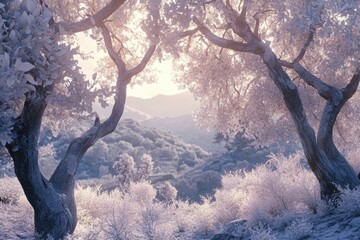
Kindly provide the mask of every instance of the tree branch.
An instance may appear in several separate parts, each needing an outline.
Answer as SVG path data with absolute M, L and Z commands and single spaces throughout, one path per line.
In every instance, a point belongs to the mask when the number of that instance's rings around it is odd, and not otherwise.
M 151 44 L 143 58 L 139 64 L 135 67 L 129 70 L 128 71 L 129 76 L 131 77 L 136 75 L 140 73 L 145 67 L 151 58 L 156 49 L 157 45 L 158 44 L 152 43 Z
M 102 30 L 102 34 L 104 39 L 104 43 L 108 53 L 110 57 L 113 61 L 117 67 L 120 72 L 124 72 L 126 69 L 125 63 L 124 62 L 121 58 L 116 52 L 113 47 L 112 41 L 111 39 L 110 32 L 105 23 L 99 23 L 98 25 Z
M 301 61 L 305 54 L 307 49 L 312 41 L 316 31 L 315 27 L 312 25 L 311 25 L 309 30 L 309 34 L 307 40 L 301 50 L 297 57 L 293 60 L 293 63 L 297 63 Z
M 61 22 L 59 23 L 63 28 L 67 34 L 73 34 L 79 32 L 85 31 L 92 28 L 96 25 L 100 24 L 117 10 L 120 6 L 124 4 L 126 0 L 112 0 L 104 7 L 92 16 L 84 19 L 80 21 L 73 23 L 69 23 Z
M 242 52 L 246 52 L 258 54 L 258 50 L 260 50 L 254 44 L 250 44 L 238 42 L 222 38 L 214 34 L 206 27 L 196 18 L 193 19 L 193 20 L 202 34 L 210 41 L 215 44 L 221 47 L 230 49 L 236 51 Z
M 97 26 L 101 27 L 105 45 L 110 57 L 114 62 L 118 69 L 118 74 L 116 88 L 115 102 L 110 115 L 102 124 L 96 116 L 94 125 L 80 137 L 74 139 L 71 143 L 67 151 L 65 156 L 61 161 L 51 177 L 50 181 L 56 189 L 70 197 L 73 193 L 74 177 L 80 162 L 87 149 L 97 142 L 96 141 L 114 131 L 124 111 L 126 99 L 126 91 L 127 85 L 133 76 L 141 72 L 149 61 L 156 48 L 156 44 L 152 43 L 139 65 L 133 69 L 127 70 L 124 62 L 121 58 L 115 51 L 113 47 L 109 30 L 104 23 L 100 22 Z
M 347 86 L 344 88 L 342 90 L 344 97 L 347 100 L 351 98 L 354 95 L 358 88 L 360 80 L 360 67 L 358 67 L 355 72 L 355 73 Z
M 194 34 L 199 31 L 199 30 L 198 26 L 197 28 L 190 30 L 185 31 L 178 34 L 178 37 L 181 38 L 182 38 L 193 35 Z
M 254 21 L 255 19 L 255 24 L 254 31 L 253 31 L 255 35 L 259 37 L 259 20 L 260 22 L 258 15 L 268 12 L 274 11 L 272 10 L 267 9 L 269 10 L 264 10 L 256 13 L 253 15 Z
M 320 96 L 327 100 L 332 96 L 332 91 L 333 91 L 337 88 L 332 87 L 331 85 L 327 84 L 319 78 L 314 75 L 306 69 L 300 64 L 300 63 L 296 62 L 292 64 L 291 64 L 296 73 L 309 85 L 315 88 Z

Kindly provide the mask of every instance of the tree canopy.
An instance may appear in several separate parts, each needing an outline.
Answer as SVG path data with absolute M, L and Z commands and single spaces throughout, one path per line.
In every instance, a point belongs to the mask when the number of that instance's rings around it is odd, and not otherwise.
M 214 128 L 224 132 L 236 133 L 243 129 L 248 137 L 257 139 L 257 144 L 264 145 L 278 141 L 279 137 L 293 138 L 294 126 L 282 100 L 280 92 L 271 80 L 263 60 L 256 55 L 251 40 L 240 34 L 236 19 L 246 8 L 246 19 L 248 26 L 259 38 L 263 44 L 270 47 L 284 66 L 286 71 L 298 89 L 308 118 L 311 124 L 318 128 L 325 101 L 318 87 L 301 78 L 310 74 L 313 80 L 320 80 L 331 86 L 343 88 L 349 83 L 359 66 L 359 1 L 213 1 L 183 1 L 165 3 L 165 8 L 169 8 L 167 18 L 179 40 L 175 50 L 183 49 L 178 69 L 184 69 L 177 82 L 189 88 L 198 98 L 203 105 L 197 115 L 198 119 L 204 126 Z M 360 116 L 358 92 L 345 106 L 337 124 L 335 132 L 337 140 L 341 141 L 344 148 L 350 145 L 359 135 L 358 121 Z M 188 30 L 199 30 L 190 36 Z M 285 63 L 299 62 L 295 67 Z M 188 37 L 181 39 L 186 32 Z M 197 64 L 188 64 L 195 61 Z
M 358 96 L 353 99 L 360 82 L 359 49 L 358 43 L 359 3 L 355 1 L 340 2 L 320 1 L 283 2 L 273 1 L 182 1 L 167 4 L 179 18 L 182 28 L 194 26 L 193 30 L 182 31 L 184 36 L 189 35 L 194 39 L 194 32 L 200 32 L 199 41 L 191 39 L 184 49 L 190 55 L 195 54 L 200 64 L 190 68 L 190 74 L 183 79 L 192 79 L 186 84 L 204 99 L 200 119 L 222 130 L 233 129 L 244 130 L 246 134 L 266 144 L 268 138 L 277 139 L 281 135 L 291 135 L 294 126 L 303 148 L 304 153 L 310 167 L 320 183 L 321 194 L 322 198 L 331 198 L 338 194 L 338 186 L 353 189 L 360 184 L 356 173 L 334 141 L 334 131 L 340 111 L 344 105 L 348 108 L 346 112 L 347 125 L 359 119 Z M 346 131 L 351 129 L 350 138 L 359 135 L 358 125 L 352 127 L 346 126 Z M 280 125 L 282 130 L 275 129 L 275 125 Z M 285 104 L 279 104 L 280 96 Z M 206 66 L 201 66 L 202 62 L 206 62 Z M 225 49 L 232 50 L 225 54 Z M 284 112 L 282 105 L 287 107 Z M 259 121 L 263 126 L 259 128 Z M 215 44 L 218 48 L 212 49 Z

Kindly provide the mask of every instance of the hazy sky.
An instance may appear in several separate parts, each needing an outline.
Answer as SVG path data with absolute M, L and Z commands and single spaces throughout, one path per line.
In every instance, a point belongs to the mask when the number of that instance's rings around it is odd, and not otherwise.
M 144 98 L 150 98 L 154 96 L 159 94 L 170 95 L 185 91 L 183 90 L 179 90 L 175 83 L 171 82 L 171 71 L 169 71 L 171 67 L 170 63 L 163 62 L 158 68 L 159 74 L 157 83 L 152 84 L 148 84 L 136 85 L 128 88 L 128 96 L 134 96 Z M 84 61 L 79 59 L 79 63 L 83 70 L 89 78 L 94 72 L 94 67 L 96 64 L 96 57 L 102 57 L 106 53 L 102 52 L 98 53 L 97 50 L 96 42 L 89 37 L 87 37 L 82 33 L 78 35 L 80 43 L 87 43 L 85 44 L 80 44 L 80 49 L 84 52 L 89 53 L 94 52 L 90 55 L 95 58 Z

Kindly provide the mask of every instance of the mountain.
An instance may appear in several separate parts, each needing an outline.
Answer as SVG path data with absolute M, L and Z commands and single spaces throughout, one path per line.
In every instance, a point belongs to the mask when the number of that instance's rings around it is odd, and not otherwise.
M 184 92 L 173 95 L 158 95 L 148 99 L 145 99 L 131 96 L 127 98 L 125 109 L 122 119 L 132 119 L 142 123 L 143 125 L 155 128 L 164 131 L 170 132 L 176 135 L 188 143 L 197 145 L 209 152 L 218 152 L 223 150 L 223 147 L 219 144 L 213 143 L 215 132 L 199 128 L 196 124 L 192 115 L 193 112 L 199 108 L 199 103 L 195 101 L 193 95 L 189 92 Z M 94 110 L 97 112 L 101 119 L 103 119 L 109 115 L 111 111 L 111 107 L 103 108 L 97 102 L 94 106 Z
M 199 108 L 199 104 L 190 92 L 184 92 L 179 94 L 171 95 L 158 95 L 148 99 L 136 97 L 131 96 L 127 97 L 123 119 L 128 118 L 133 119 L 137 121 L 141 121 L 153 118 L 159 118 L 176 117 L 193 113 L 195 110 Z M 110 101 L 108 106 L 104 109 L 99 102 L 95 102 L 93 106 L 93 110 L 103 119 L 110 115 L 112 108 L 112 104 Z
M 179 94 L 171 95 L 158 95 L 148 99 L 145 99 L 131 96 L 127 98 L 126 106 L 132 109 L 135 109 L 147 115 L 149 115 L 155 118 L 175 117 L 184 115 L 192 113 L 195 110 L 199 108 L 199 104 L 195 100 L 193 96 L 190 92 L 184 92 Z
M 134 158 L 135 162 L 139 163 L 143 154 L 147 154 L 151 156 L 154 162 L 154 175 L 167 175 L 172 174 L 174 178 L 179 175 L 182 175 L 194 167 L 200 166 L 206 162 L 211 155 L 198 146 L 187 143 L 173 134 L 145 126 L 131 119 L 123 119 L 118 125 L 114 132 L 97 141 L 97 143 L 86 152 L 79 167 L 77 175 L 78 179 L 99 178 L 108 174 L 115 174 L 113 167 L 114 162 L 118 160 L 120 156 L 126 153 Z M 40 152 L 46 151 L 46 146 L 51 146 L 55 153 L 42 157 L 39 164 L 46 177 L 50 176 L 54 167 L 64 155 L 67 149 L 69 143 L 73 138 L 74 134 L 64 131 L 54 138 L 50 129 L 45 129 L 42 133 L 40 139 Z M 93 123 L 84 121 L 78 124 L 84 126 L 89 126 Z
M 220 144 L 214 142 L 215 132 L 204 129 L 199 128 L 196 124 L 192 115 L 190 114 L 180 116 L 176 117 L 160 118 L 153 118 L 145 120 L 142 123 L 143 125 L 153 127 L 157 129 L 161 129 L 163 131 L 167 131 L 172 133 L 176 135 L 188 143 L 197 145 L 207 151 L 212 153 L 216 152 L 220 152 L 224 150 L 224 147 Z

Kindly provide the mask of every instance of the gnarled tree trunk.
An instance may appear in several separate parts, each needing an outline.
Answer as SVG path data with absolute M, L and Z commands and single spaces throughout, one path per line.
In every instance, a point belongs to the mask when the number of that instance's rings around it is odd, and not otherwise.
M 305 54 L 307 49 L 311 42 L 315 31 L 314 27 L 310 28 L 309 36 L 298 56 L 291 63 L 279 60 L 268 45 L 267 45 L 259 38 L 258 31 L 259 20 L 255 18 L 256 24 L 253 32 L 246 20 L 246 7 L 243 7 L 242 11 L 239 15 L 231 6 L 227 0 L 227 5 L 223 7 L 227 9 L 228 18 L 232 20 L 229 24 L 233 32 L 246 42 L 239 42 L 219 37 L 214 34 L 195 17 L 194 22 L 198 25 L 198 30 L 209 40 L 218 46 L 234 50 L 234 51 L 251 53 L 261 57 L 268 70 L 270 77 L 274 82 L 283 95 L 283 98 L 295 124 L 305 155 L 311 169 L 320 183 L 321 195 L 322 199 L 328 199 L 338 195 L 338 187 L 348 187 L 352 189 L 359 185 L 360 181 L 352 167 L 338 150 L 333 141 L 333 128 L 338 114 L 343 106 L 353 95 L 356 91 L 358 87 L 360 79 L 360 69 L 358 68 L 349 83 L 345 88 L 339 89 L 327 84 L 323 81 L 312 74 L 299 63 Z M 314 130 L 307 119 L 299 93 L 296 86 L 284 70 L 284 67 L 292 69 L 309 85 L 317 90 L 320 96 L 326 100 L 326 104 L 323 112 L 318 131 L 317 138 Z
M 35 231 L 38 237 L 42 239 L 50 236 L 56 239 L 62 239 L 68 234 L 74 232 L 77 222 L 77 215 L 74 195 L 75 175 L 81 160 L 86 151 L 101 138 L 114 131 L 123 113 L 126 99 L 126 88 L 132 78 L 143 70 L 153 54 L 156 48 L 156 43 L 152 43 L 139 64 L 135 67 L 131 69 L 127 69 L 125 64 L 122 59 L 116 52 L 113 47 L 109 30 L 102 21 L 118 8 L 125 1 L 113 0 L 98 13 L 94 15 L 96 25 L 102 29 L 102 33 L 105 45 L 109 55 L 117 66 L 118 74 L 116 85 L 116 89 L 115 102 L 110 116 L 102 123 L 96 118 L 94 125 L 79 137 L 74 139 L 70 144 L 64 157 L 60 162 L 49 180 L 44 177 L 40 171 L 38 163 L 38 142 L 42 118 L 47 105 L 45 99 L 51 93 L 54 86 L 38 87 L 36 91 L 26 96 L 26 100 L 21 114 L 16 120 L 13 131 L 14 137 L 13 142 L 5 145 L 14 162 L 16 176 L 19 180 L 27 198 L 34 210 Z M 88 19 L 72 25 L 66 25 L 67 30 L 75 32 L 93 27 L 92 22 Z

